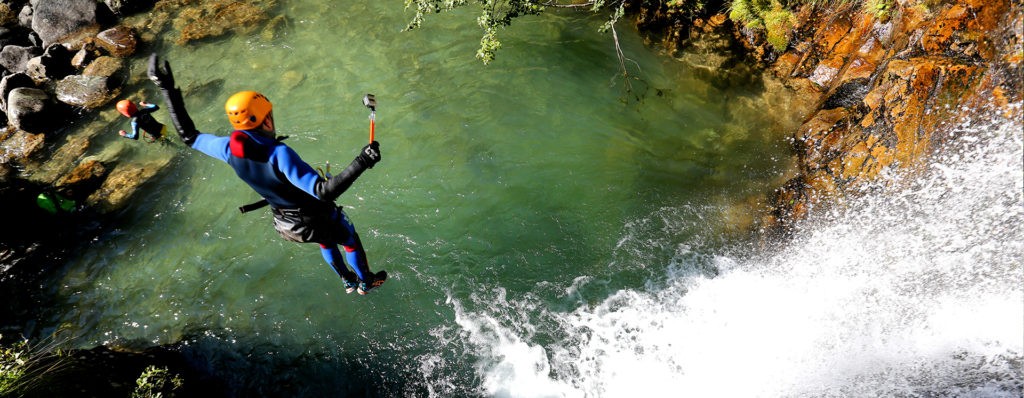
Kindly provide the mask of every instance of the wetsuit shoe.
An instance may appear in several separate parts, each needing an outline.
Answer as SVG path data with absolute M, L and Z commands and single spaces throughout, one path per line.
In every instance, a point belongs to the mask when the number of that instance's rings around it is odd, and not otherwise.
M 345 290 L 346 293 L 349 294 L 357 290 L 360 284 L 361 283 L 349 280 L 344 280 Z
M 388 276 L 386 271 L 380 271 L 374 274 L 372 279 L 369 283 L 365 282 L 361 282 L 357 290 L 358 294 L 363 295 L 368 294 L 371 290 L 376 288 L 380 286 L 386 282 Z

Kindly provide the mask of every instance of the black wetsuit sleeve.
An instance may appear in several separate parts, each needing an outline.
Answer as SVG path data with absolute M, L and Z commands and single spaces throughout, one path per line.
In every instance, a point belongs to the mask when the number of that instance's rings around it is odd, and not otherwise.
M 321 180 L 316 184 L 315 189 L 317 197 L 326 202 L 332 202 L 352 185 L 355 181 L 367 168 L 358 156 L 343 171 L 326 180 Z
M 180 90 L 174 86 L 173 88 L 161 89 L 165 102 L 168 106 L 168 112 L 174 126 L 182 140 L 187 146 L 191 147 L 199 133 L 195 126 L 186 109 Z

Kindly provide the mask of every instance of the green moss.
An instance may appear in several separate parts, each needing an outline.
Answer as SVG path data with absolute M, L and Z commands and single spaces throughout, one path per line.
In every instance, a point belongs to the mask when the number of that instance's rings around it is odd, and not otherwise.
M 796 18 L 792 12 L 777 5 L 774 9 L 764 14 L 764 23 L 766 30 L 768 42 L 778 51 L 784 51 L 788 45 L 790 37 L 790 33 L 796 25 Z
M 755 28 L 760 25 L 760 19 L 756 13 L 750 9 L 750 3 L 746 0 L 736 0 L 731 3 L 730 7 L 729 18 L 734 21 L 748 27 Z
M 769 43 L 778 51 L 784 51 L 788 45 L 791 33 L 797 21 L 792 11 L 785 7 L 777 0 L 734 0 L 730 5 L 729 17 L 734 21 L 750 29 L 764 29 Z
M 892 14 L 894 5 L 891 0 L 866 0 L 863 6 L 864 12 L 875 17 L 881 21 L 888 21 Z

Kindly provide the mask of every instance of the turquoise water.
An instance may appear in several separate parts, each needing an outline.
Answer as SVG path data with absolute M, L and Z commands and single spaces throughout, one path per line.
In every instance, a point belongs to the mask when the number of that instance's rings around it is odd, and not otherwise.
M 66 275 L 54 283 L 59 302 L 49 325 L 71 324 L 79 346 L 185 343 L 185 353 L 227 382 L 234 393 L 291 396 L 620 396 L 665 388 L 689 379 L 693 394 L 710 397 L 736 380 L 761 378 L 729 371 L 725 363 L 776 356 L 762 348 L 725 349 L 751 336 L 727 333 L 710 326 L 739 321 L 749 331 L 766 327 L 741 321 L 774 314 L 756 303 L 772 294 L 756 289 L 757 269 L 788 259 L 749 260 L 765 255 L 747 246 L 736 225 L 751 214 L 750 200 L 780 185 L 789 165 L 783 127 L 774 125 L 753 87 L 722 89 L 698 78 L 687 67 L 644 46 L 636 33 L 622 23 L 618 33 L 635 77 L 633 93 L 625 93 L 611 36 L 597 32 L 603 18 L 573 11 L 524 18 L 502 33 L 504 47 L 490 66 L 473 59 L 480 38 L 471 10 L 430 16 L 421 30 L 400 32 L 411 17 L 400 2 L 281 1 L 276 10 L 287 18 L 277 29 L 253 31 L 181 48 L 158 42 L 154 47 L 170 60 L 194 121 L 203 132 L 228 133 L 222 102 L 238 89 L 260 90 L 272 100 L 279 132 L 310 165 L 344 167 L 367 141 L 368 115 L 360 100 L 368 91 L 378 97 L 377 133 L 384 159 L 339 199 L 360 232 L 374 270 L 387 269 L 393 279 L 371 296 L 347 295 L 315 245 L 284 242 L 273 231 L 268 210 L 242 215 L 235 208 L 258 198 L 225 165 L 180 146 L 132 146 L 118 156 L 139 161 L 174 155 L 173 165 L 145 188 L 108 231 L 68 263 Z M 715 318 L 713 304 L 699 299 L 730 294 L 721 310 L 737 318 Z M 740 311 L 735 297 L 745 297 L 753 312 Z M 137 75 L 145 70 L 142 56 L 132 65 Z M 1000 344 L 1020 356 L 1019 343 Z M 768 384 L 785 394 L 790 384 Z M 806 363 L 830 360 L 807 354 Z M 105 145 L 125 145 L 112 135 Z

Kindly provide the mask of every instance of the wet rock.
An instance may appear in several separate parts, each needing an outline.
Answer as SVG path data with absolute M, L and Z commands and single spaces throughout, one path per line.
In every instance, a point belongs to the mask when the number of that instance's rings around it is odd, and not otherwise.
M 86 199 L 86 204 L 103 212 L 111 212 L 125 207 L 141 185 L 147 182 L 152 178 L 169 163 L 171 157 L 167 156 L 148 163 L 120 163 L 112 170 L 103 182 L 102 186 Z
M 42 55 L 42 48 L 31 46 L 25 46 L 9 45 L 0 50 L 0 66 L 13 73 L 25 72 L 28 61 L 33 58 Z
M 870 89 L 868 78 L 858 78 L 844 83 L 837 87 L 822 105 L 822 109 L 846 108 L 860 104 Z
M 60 44 L 54 44 L 47 48 L 43 55 L 30 59 L 26 65 L 26 73 L 37 82 L 60 79 L 72 73 L 71 62 L 72 53 L 67 48 Z
M 118 94 L 120 90 L 115 84 L 112 84 L 111 78 L 102 76 L 92 76 L 84 75 L 72 75 L 58 81 L 55 88 L 57 99 L 62 103 L 87 109 L 93 109 L 106 104 L 115 98 Z
M 33 172 L 24 177 L 33 182 L 48 186 L 53 186 L 77 165 L 90 147 L 90 139 L 88 135 L 78 134 L 65 135 L 61 144 L 54 143 L 49 146 L 59 146 L 40 161 L 26 164 L 26 168 L 31 168 Z
M 93 43 L 89 42 L 84 44 L 82 48 L 77 51 L 70 61 L 71 67 L 77 70 L 82 70 L 94 60 L 100 56 L 100 55 Z
M 23 87 L 30 88 L 35 88 L 35 81 L 25 73 L 13 73 L 15 74 L 8 75 L 0 79 L 0 107 L 5 112 L 7 112 L 7 100 L 8 96 L 12 90 Z
M 269 19 L 268 10 L 277 2 L 269 1 L 243 2 L 227 0 L 212 0 L 203 2 L 197 6 L 182 9 L 173 24 L 182 31 L 176 44 L 183 45 L 198 40 L 218 37 L 232 31 L 241 32 L 249 32 L 260 26 Z
M 85 159 L 54 184 L 64 196 L 74 199 L 83 199 L 100 187 L 108 171 L 107 167 L 97 160 L 93 159 Z
M 849 112 L 842 108 L 818 111 L 805 123 L 799 129 L 794 138 L 795 148 L 804 170 L 814 170 L 823 168 L 830 162 L 839 155 L 841 148 L 842 136 L 845 131 L 843 123 L 849 116 Z
M 7 164 L 13 162 L 23 162 L 40 151 L 45 147 L 45 138 L 44 134 L 35 134 L 23 131 L 16 131 L 0 144 L 0 164 Z
M 119 26 L 99 33 L 96 37 L 95 44 L 104 49 L 113 56 L 122 58 L 130 55 L 135 52 L 137 44 L 137 37 L 135 33 L 131 28 L 124 26 Z
M 38 34 L 45 46 L 55 43 L 74 43 L 86 38 L 94 36 L 99 32 L 99 26 L 97 22 L 97 4 L 95 0 L 65 0 L 61 1 L 35 1 L 32 13 L 32 30 Z
M 34 133 L 48 132 L 62 120 L 58 116 L 59 108 L 45 91 L 34 88 L 17 88 L 8 93 L 7 112 L 11 124 L 19 130 Z
M 124 68 L 124 63 L 121 59 L 107 56 L 101 56 L 92 62 L 83 70 L 82 75 L 86 76 L 113 77 L 115 82 L 119 82 Z
M 838 75 L 842 68 L 845 61 L 842 57 L 834 57 L 818 64 L 809 78 L 809 80 L 818 86 L 819 88 L 826 89 L 830 87 L 832 82 Z

